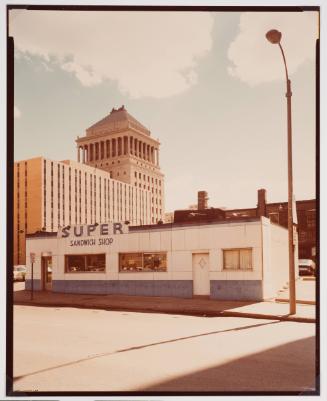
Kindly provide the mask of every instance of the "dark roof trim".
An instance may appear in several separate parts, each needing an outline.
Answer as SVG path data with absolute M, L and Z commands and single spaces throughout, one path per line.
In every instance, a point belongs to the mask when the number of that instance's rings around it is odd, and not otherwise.
M 39 231 L 34 233 L 28 234 L 26 234 L 26 239 L 33 238 L 42 238 L 51 237 L 55 237 L 57 236 L 57 232 L 51 232 Z
M 311 199 L 307 200 L 296 200 L 296 204 L 304 204 L 309 202 L 313 202 L 316 203 L 316 199 Z M 270 205 L 274 206 L 279 205 L 283 205 L 287 206 L 288 202 L 276 202 L 272 203 L 266 203 L 266 206 L 270 206 Z
M 237 218 L 221 220 L 213 221 L 190 222 L 170 223 L 158 224 L 152 225 L 132 226 L 129 228 L 130 232 L 143 231 L 149 230 L 168 229 L 183 227 L 191 227 L 211 225 L 218 225 L 225 224 L 240 223 L 255 222 L 260 221 L 260 217 L 253 217 L 247 218 Z
M 213 225 L 231 224 L 240 223 L 256 222 L 260 221 L 260 217 L 252 217 L 250 218 L 237 218 L 222 220 L 212 221 L 194 222 L 172 223 L 156 224 L 152 225 L 132 226 L 129 227 L 129 232 L 136 232 L 167 229 L 187 227 L 191 227 Z M 57 236 L 57 232 L 40 232 L 42 231 L 26 235 L 26 239 L 45 238 L 52 238 Z

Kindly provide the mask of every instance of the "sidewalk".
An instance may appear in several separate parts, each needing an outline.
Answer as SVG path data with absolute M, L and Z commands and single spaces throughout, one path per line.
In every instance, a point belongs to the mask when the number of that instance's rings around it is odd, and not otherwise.
M 180 298 L 118 295 L 68 294 L 36 291 L 32 301 L 30 291 L 23 290 L 14 292 L 14 305 L 21 305 L 69 307 L 126 311 L 164 313 L 203 316 L 228 316 L 280 320 L 314 323 L 316 321 L 315 316 L 315 305 L 307 305 L 297 304 L 297 311 L 296 315 L 288 316 L 289 308 L 288 303 L 269 301 L 262 302 L 224 301 L 213 300 L 206 298 L 194 298 L 188 299 Z
M 297 303 L 315 305 L 316 301 L 316 281 L 315 277 L 300 277 L 296 282 L 296 295 Z M 289 288 L 285 288 L 280 291 L 275 301 L 284 302 L 289 302 Z

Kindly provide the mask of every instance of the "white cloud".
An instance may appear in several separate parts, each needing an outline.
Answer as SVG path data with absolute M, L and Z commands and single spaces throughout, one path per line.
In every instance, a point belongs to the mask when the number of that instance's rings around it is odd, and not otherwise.
M 48 62 L 42 61 L 41 63 L 45 70 L 49 72 L 53 72 L 53 69 L 50 67 Z
M 285 73 L 281 53 L 278 45 L 273 45 L 268 42 L 265 36 L 266 32 L 272 29 L 276 29 L 282 32 L 282 44 L 286 57 L 288 69 L 290 75 L 298 69 L 300 65 L 306 61 L 315 59 L 315 42 L 318 36 L 318 12 L 306 12 L 290 13 L 286 12 L 280 13 L 249 13 L 241 14 L 238 35 L 231 44 L 228 51 L 228 57 L 232 64 L 229 68 L 229 73 L 242 81 L 252 85 L 275 80 L 285 79 Z
M 91 71 L 75 62 L 68 62 L 61 65 L 63 69 L 67 71 L 72 72 L 76 75 L 77 79 L 85 86 L 92 86 L 101 83 L 102 80 L 100 75 Z
M 210 51 L 212 44 L 211 32 L 213 25 L 213 16 L 209 13 L 154 12 L 73 12 L 21 10 L 11 14 L 10 32 L 14 37 L 16 47 L 19 51 L 41 56 L 48 62 L 55 56 L 62 68 L 75 74 L 82 84 L 86 86 L 97 85 L 107 78 L 116 81 L 121 91 L 135 98 L 146 96 L 158 98 L 171 96 L 183 92 L 197 82 L 196 68 L 200 58 L 205 56 Z
M 17 106 L 14 106 L 14 118 L 17 119 L 21 117 L 21 112 Z

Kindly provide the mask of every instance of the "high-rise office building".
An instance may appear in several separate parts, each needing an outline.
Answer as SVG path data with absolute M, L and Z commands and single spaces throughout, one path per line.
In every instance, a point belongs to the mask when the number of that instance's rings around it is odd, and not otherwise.
M 154 224 L 163 219 L 164 213 L 164 180 L 158 164 L 159 142 L 150 137 L 150 133 L 125 111 L 124 107 L 112 112 L 109 116 L 114 115 L 113 121 L 109 118 L 102 120 L 87 130 L 87 137 L 77 139 L 78 147 L 84 151 L 83 163 L 68 160 L 59 162 L 39 157 L 14 163 L 14 264 L 25 264 L 26 259 L 25 242 L 25 235 L 39 231 L 57 231 L 58 227 L 70 225 L 87 224 L 115 221 L 127 221 L 132 225 Z M 105 130 L 102 135 L 98 131 L 100 127 Z M 107 129 L 113 125 L 113 132 Z M 125 144 L 133 144 L 133 149 Z M 126 120 L 129 127 L 126 132 Z

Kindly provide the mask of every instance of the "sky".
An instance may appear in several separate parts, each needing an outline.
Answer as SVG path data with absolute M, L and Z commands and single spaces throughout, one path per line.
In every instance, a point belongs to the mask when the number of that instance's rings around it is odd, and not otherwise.
M 130 114 L 151 130 L 151 135 L 161 141 L 160 160 L 161 170 L 165 175 L 166 211 L 186 208 L 197 201 L 197 191 L 206 190 L 209 195 L 209 206 L 231 208 L 256 207 L 258 188 L 266 188 L 268 202 L 287 201 L 287 122 L 284 68 L 280 49 L 266 40 L 265 33 L 271 29 L 280 29 L 292 87 L 293 159 L 294 193 L 297 200 L 315 198 L 315 111 L 315 42 L 318 36 L 318 12 L 291 13 L 233 12 L 90 12 L 14 10 L 10 12 L 9 30 L 15 41 L 15 121 L 14 156 L 17 161 L 42 155 L 54 160 L 77 159 L 75 140 L 77 136 L 84 136 L 87 128 L 108 114 L 113 107 L 119 107 L 124 104 Z

